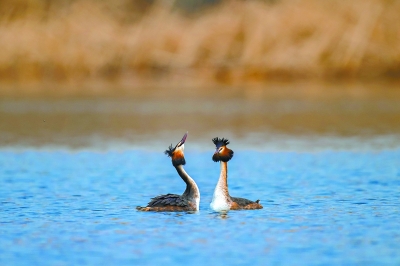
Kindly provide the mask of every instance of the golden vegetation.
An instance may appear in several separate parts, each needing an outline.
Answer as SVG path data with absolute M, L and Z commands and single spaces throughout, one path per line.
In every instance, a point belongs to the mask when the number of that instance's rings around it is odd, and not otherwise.
M 173 6 L 173 2 L 160 1 L 150 5 L 148 1 L 132 1 L 122 0 L 110 1 L 68 0 L 62 1 L 40 0 L 3 0 L 0 5 L 0 80 L 4 82 L 21 83 L 42 81 L 71 82 L 90 80 L 102 80 L 144 82 L 148 80 L 167 80 L 173 83 L 188 82 L 243 84 L 279 78 L 386 77 L 400 77 L 400 1 L 392 0 L 326 0 L 236 1 L 227 1 L 195 13 L 187 13 Z

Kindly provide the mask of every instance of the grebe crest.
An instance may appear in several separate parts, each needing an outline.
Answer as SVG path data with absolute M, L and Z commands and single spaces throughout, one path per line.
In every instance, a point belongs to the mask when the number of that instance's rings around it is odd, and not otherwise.
M 221 139 L 217 137 L 212 140 L 216 147 L 216 150 L 212 158 L 215 162 L 220 162 L 221 167 L 220 176 L 217 184 L 215 188 L 212 201 L 210 207 L 215 211 L 223 212 L 231 210 L 239 210 L 244 209 L 248 210 L 257 209 L 261 209 L 263 208 L 261 204 L 259 204 L 259 200 L 254 202 L 250 200 L 242 198 L 235 197 L 231 197 L 228 190 L 228 170 L 227 163 L 233 156 L 234 152 L 226 147 L 230 143 L 228 139 Z
M 172 143 L 167 150 L 165 152 L 166 155 L 171 158 L 173 166 L 183 165 L 187 164 L 186 163 L 184 156 L 184 144 L 186 140 L 187 137 L 187 133 L 186 132 L 182 139 L 175 147 L 173 147 Z
M 170 211 L 199 211 L 200 196 L 200 192 L 196 183 L 188 174 L 184 169 L 183 166 L 185 164 L 184 153 L 184 144 L 186 140 L 187 136 L 187 131 L 181 140 L 174 148 L 171 144 L 165 152 L 172 160 L 172 165 L 176 168 L 177 172 L 182 179 L 186 184 L 186 189 L 182 195 L 172 194 L 159 195 L 151 199 L 151 200 L 146 207 L 142 207 L 138 206 L 136 210 L 143 211 L 155 211 L 159 212 Z
M 221 139 L 217 137 L 215 138 L 212 139 L 212 140 L 216 147 L 216 150 L 212 158 L 213 161 L 215 162 L 224 161 L 222 162 L 227 162 L 233 157 L 234 153 L 231 149 L 227 148 L 227 145 L 230 143 L 228 139 L 222 138 Z

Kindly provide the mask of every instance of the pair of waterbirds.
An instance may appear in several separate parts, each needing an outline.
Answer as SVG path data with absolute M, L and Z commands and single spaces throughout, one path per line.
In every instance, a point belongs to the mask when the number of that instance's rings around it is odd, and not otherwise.
M 199 211 L 200 196 L 200 192 L 196 183 L 187 173 L 182 166 L 185 165 L 184 148 L 184 144 L 187 137 L 187 132 L 174 148 L 172 145 L 164 152 L 172 159 L 172 164 L 176 169 L 179 175 L 186 184 L 186 189 L 182 195 L 170 194 L 162 195 L 152 198 L 146 207 L 137 207 L 137 210 L 144 211 L 156 211 L 160 212 L 171 211 Z M 228 190 L 227 177 L 227 162 L 232 159 L 234 152 L 226 146 L 230 143 L 227 139 L 217 137 L 212 140 L 215 145 L 216 149 L 213 155 L 212 160 L 216 162 L 220 162 L 221 168 L 219 180 L 215 188 L 212 201 L 210 207 L 215 211 L 222 212 L 232 210 L 246 210 L 261 209 L 263 208 L 259 201 L 253 201 L 243 198 L 231 197 Z

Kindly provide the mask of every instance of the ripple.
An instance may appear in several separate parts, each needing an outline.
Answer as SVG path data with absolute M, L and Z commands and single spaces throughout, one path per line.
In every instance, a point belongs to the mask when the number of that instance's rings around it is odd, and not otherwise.
M 398 201 L 398 187 L 394 185 L 397 178 L 396 158 L 400 158 L 400 151 L 385 151 L 377 153 L 330 152 L 324 153 L 259 152 L 254 158 L 254 151 L 237 152 L 236 161 L 232 161 L 229 171 L 232 194 L 252 199 L 261 197 L 265 209 L 253 211 L 233 211 L 226 213 L 217 213 L 210 210 L 209 205 L 219 173 L 219 165 L 210 164 L 209 152 L 188 152 L 187 170 L 197 181 L 202 193 L 199 213 L 145 213 L 136 211 L 134 206 L 146 204 L 151 197 L 164 193 L 181 193 L 186 187 L 163 154 L 133 150 L 125 152 L 97 152 L 33 151 L 18 153 L 0 153 L 0 161 L 14 157 L 15 163 L 2 166 L 17 169 L 21 161 L 29 162 L 32 171 L 16 174 L 11 184 L 0 178 L 0 227 L 1 233 L 0 246 L 7 247 L 0 255 L 0 262 L 7 258 L 7 264 L 22 265 L 35 263 L 76 265 L 91 264 L 130 265 L 134 264 L 175 265 L 189 264 L 234 265 L 242 263 L 248 265 L 337 265 L 380 264 L 384 261 L 400 261 L 400 252 L 397 247 L 400 240 Z M 368 181 L 361 175 L 352 175 L 361 168 L 375 178 Z M 38 178 L 29 174 L 40 170 L 45 167 L 48 175 Z M 123 172 L 126 177 L 118 178 L 118 171 Z M 138 164 L 142 160 L 149 166 Z M 155 174 L 155 168 L 163 175 Z

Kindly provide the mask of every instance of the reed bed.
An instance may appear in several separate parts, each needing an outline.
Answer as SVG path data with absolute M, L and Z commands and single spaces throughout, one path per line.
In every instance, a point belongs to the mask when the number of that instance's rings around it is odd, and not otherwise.
M 78 0 L 72 1 L 4 0 L 0 7 L 0 82 L 19 83 L 53 81 L 63 83 L 96 80 L 114 81 L 129 80 L 134 84 L 158 81 L 174 83 L 184 82 L 202 84 L 243 84 L 290 78 L 316 78 L 321 79 L 342 77 L 363 78 L 373 78 L 400 77 L 400 0 L 354 0 L 350 1 L 330 0 L 283 0 L 270 2 L 262 1 L 227 1 L 190 13 L 176 7 L 173 1 L 145 2 L 131 2 L 120 0 L 114 2 Z

